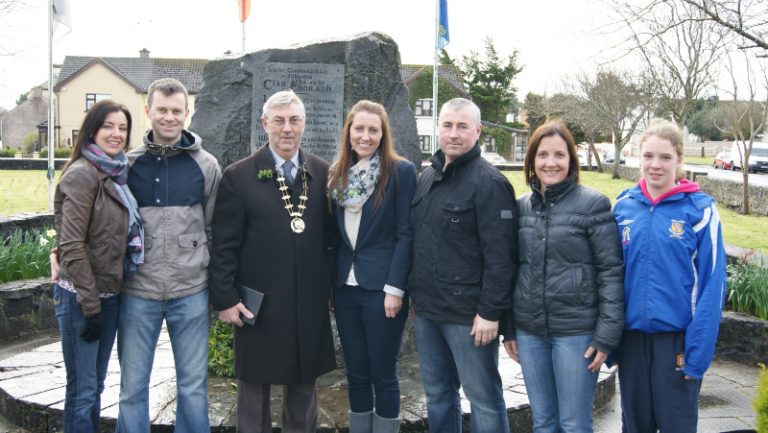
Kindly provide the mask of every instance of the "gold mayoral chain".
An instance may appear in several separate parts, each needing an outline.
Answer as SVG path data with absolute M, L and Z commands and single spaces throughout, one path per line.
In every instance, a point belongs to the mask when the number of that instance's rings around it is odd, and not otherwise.
M 303 170 L 300 169 L 296 176 L 302 176 L 303 185 L 303 189 L 298 206 L 297 205 L 298 211 L 294 210 L 294 206 L 291 202 L 291 198 L 288 192 L 288 188 L 285 182 L 285 178 L 282 174 L 277 177 L 277 181 L 279 185 L 279 189 L 282 195 L 282 199 L 285 205 L 284 206 L 291 218 L 290 226 L 292 231 L 297 234 L 302 233 L 306 227 L 304 220 L 302 219 L 306 206 L 308 190 L 307 177 Z

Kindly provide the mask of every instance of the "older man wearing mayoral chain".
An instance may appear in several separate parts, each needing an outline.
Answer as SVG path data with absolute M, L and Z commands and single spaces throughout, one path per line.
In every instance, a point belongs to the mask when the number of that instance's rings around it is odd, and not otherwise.
M 316 378 L 336 367 L 328 307 L 336 234 L 325 193 L 328 167 L 326 162 L 301 150 L 300 145 L 305 126 L 305 108 L 299 97 L 290 90 L 275 93 L 264 104 L 261 121 L 270 141 L 253 154 L 229 166 L 224 172 L 214 215 L 214 243 L 211 273 L 212 282 L 211 301 L 221 320 L 235 325 L 235 371 L 237 379 L 237 431 L 243 433 L 273 432 L 269 402 L 271 385 L 284 385 L 282 431 L 286 433 L 315 433 L 317 411 Z M 243 304 L 237 289 L 238 284 L 264 292 L 264 299 L 254 325 L 245 325 L 239 316 L 250 318 L 254 315 Z

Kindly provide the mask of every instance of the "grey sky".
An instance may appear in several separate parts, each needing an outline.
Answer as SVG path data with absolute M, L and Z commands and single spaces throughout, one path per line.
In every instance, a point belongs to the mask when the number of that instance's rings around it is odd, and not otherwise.
M 600 33 L 598 27 L 608 21 L 599 2 L 591 0 L 577 1 L 555 0 L 531 1 L 507 0 L 448 0 L 451 40 L 446 49 L 453 58 L 468 54 L 469 50 L 483 51 L 483 39 L 487 35 L 492 37 L 500 54 L 505 55 L 517 48 L 525 68 L 516 81 L 521 97 L 529 91 L 550 93 L 558 88 L 564 77 L 595 68 L 598 62 L 607 59 L 604 51 L 617 42 Z M 140 49 L 146 47 L 154 57 L 215 58 L 228 50 L 239 52 L 241 48 L 241 26 L 237 16 L 236 0 L 72 0 L 72 32 L 54 44 L 54 62 L 60 63 L 66 55 L 97 56 L 137 56 Z M 432 63 L 435 0 L 391 0 L 384 2 L 361 0 L 301 0 L 275 1 L 253 0 L 250 19 L 246 22 L 246 50 L 250 51 L 347 36 L 366 31 L 380 31 L 392 37 L 399 45 L 403 63 Z M 19 94 L 46 80 L 46 0 L 17 0 L 23 3 L 10 15 L 0 19 L 0 46 L 6 50 L 18 51 L 13 57 L 0 57 L 0 106 L 11 109 Z

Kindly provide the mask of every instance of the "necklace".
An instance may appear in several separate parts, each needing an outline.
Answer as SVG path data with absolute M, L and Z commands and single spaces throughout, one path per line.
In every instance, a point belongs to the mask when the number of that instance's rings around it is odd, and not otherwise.
M 300 200 L 298 206 L 296 206 L 298 210 L 294 210 L 294 206 L 291 202 L 291 198 L 288 192 L 288 188 L 285 182 L 285 178 L 282 174 L 277 177 L 277 181 L 279 185 L 279 189 L 282 195 L 282 199 L 285 205 L 285 208 L 291 218 L 290 226 L 293 233 L 300 234 L 305 230 L 306 226 L 304 220 L 302 219 L 306 206 L 308 190 L 307 177 L 305 172 L 300 168 L 297 177 L 302 177 L 302 193 L 299 197 Z

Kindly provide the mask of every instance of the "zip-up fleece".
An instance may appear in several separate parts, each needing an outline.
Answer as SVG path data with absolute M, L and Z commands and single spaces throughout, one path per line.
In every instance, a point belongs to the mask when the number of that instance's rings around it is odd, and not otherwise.
M 150 129 L 145 135 L 143 146 L 128 153 L 129 167 L 128 184 L 139 206 L 145 230 L 145 261 L 138 271 L 127 279 L 123 290 L 130 295 L 150 300 L 168 300 L 192 295 L 206 289 L 208 285 L 208 265 L 210 257 L 211 224 L 216 195 L 221 174 L 217 159 L 202 149 L 200 136 L 188 131 L 183 131 L 181 141 L 171 146 L 161 145 L 153 143 L 153 133 Z
M 698 185 L 683 179 L 677 187 L 655 200 L 649 198 L 643 178 L 638 185 L 621 193 L 614 208 L 614 216 L 619 227 L 625 261 L 625 329 L 653 334 L 664 332 L 685 332 L 685 374 L 699 380 L 710 365 L 714 352 L 726 288 L 726 263 L 719 216 L 713 198 L 699 190 Z

